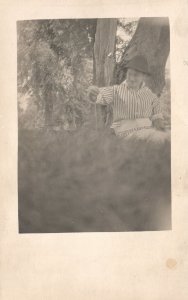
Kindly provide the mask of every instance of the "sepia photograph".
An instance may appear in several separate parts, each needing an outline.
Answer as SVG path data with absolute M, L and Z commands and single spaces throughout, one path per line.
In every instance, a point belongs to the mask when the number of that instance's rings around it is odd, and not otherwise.
M 51 233 L 160 231 L 172 229 L 171 214 L 171 81 L 170 70 L 170 23 L 168 17 L 135 17 L 130 18 L 98 18 L 17 20 L 17 100 L 18 122 L 18 205 L 19 233 Z

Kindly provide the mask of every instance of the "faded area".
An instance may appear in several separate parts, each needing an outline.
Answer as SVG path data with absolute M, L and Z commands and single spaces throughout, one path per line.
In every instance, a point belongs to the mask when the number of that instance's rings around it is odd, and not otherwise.
M 19 220 L 20 232 L 48 232 L 115 231 L 158 230 L 171 229 L 171 209 L 170 143 L 162 144 L 148 144 L 142 141 L 121 141 L 115 136 L 109 136 L 105 133 L 98 135 L 94 132 L 83 130 L 78 133 L 67 134 L 63 132 L 54 133 L 50 132 L 22 130 L 19 134 L 19 177 Z

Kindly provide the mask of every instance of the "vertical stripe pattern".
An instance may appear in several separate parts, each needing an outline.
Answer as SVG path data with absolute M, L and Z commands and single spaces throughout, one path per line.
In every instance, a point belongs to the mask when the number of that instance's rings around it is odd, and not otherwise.
M 162 115 L 159 98 L 154 94 L 152 92 L 147 86 L 143 86 L 137 91 L 130 89 L 127 85 L 126 80 L 121 84 L 108 87 L 100 88 L 100 92 L 97 98 L 97 103 L 104 105 L 111 104 L 113 109 L 113 123 L 122 120 L 127 120 L 139 118 L 149 118 L 153 120 L 157 118 L 162 118 Z

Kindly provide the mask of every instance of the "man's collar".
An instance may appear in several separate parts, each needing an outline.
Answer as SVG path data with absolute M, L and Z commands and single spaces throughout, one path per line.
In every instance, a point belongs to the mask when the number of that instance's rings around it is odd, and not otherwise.
M 136 91 L 138 91 L 144 87 L 145 87 L 145 82 L 143 80 L 141 87 Z M 120 84 L 125 84 L 127 88 L 132 89 L 128 87 L 126 79 Z

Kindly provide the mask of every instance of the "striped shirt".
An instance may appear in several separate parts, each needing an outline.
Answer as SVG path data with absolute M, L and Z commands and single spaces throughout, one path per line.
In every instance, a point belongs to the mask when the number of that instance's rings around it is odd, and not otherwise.
M 140 89 L 136 91 L 128 87 L 126 80 L 119 85 L 114 85 L 112 86 L 99 88 L 100 92 L 98 95 L 96 103 L 103 105 L 111 105 L 113 112 L 113 123 L 111 127 L 114 128 L 117 122 L 123 120 L 131 120 L 136 119 L 149 118 L 151 121 L 159 118 L 163 118 L 159 98 L 154 94 L 153 94 L 151 90 L 143 83 Z

